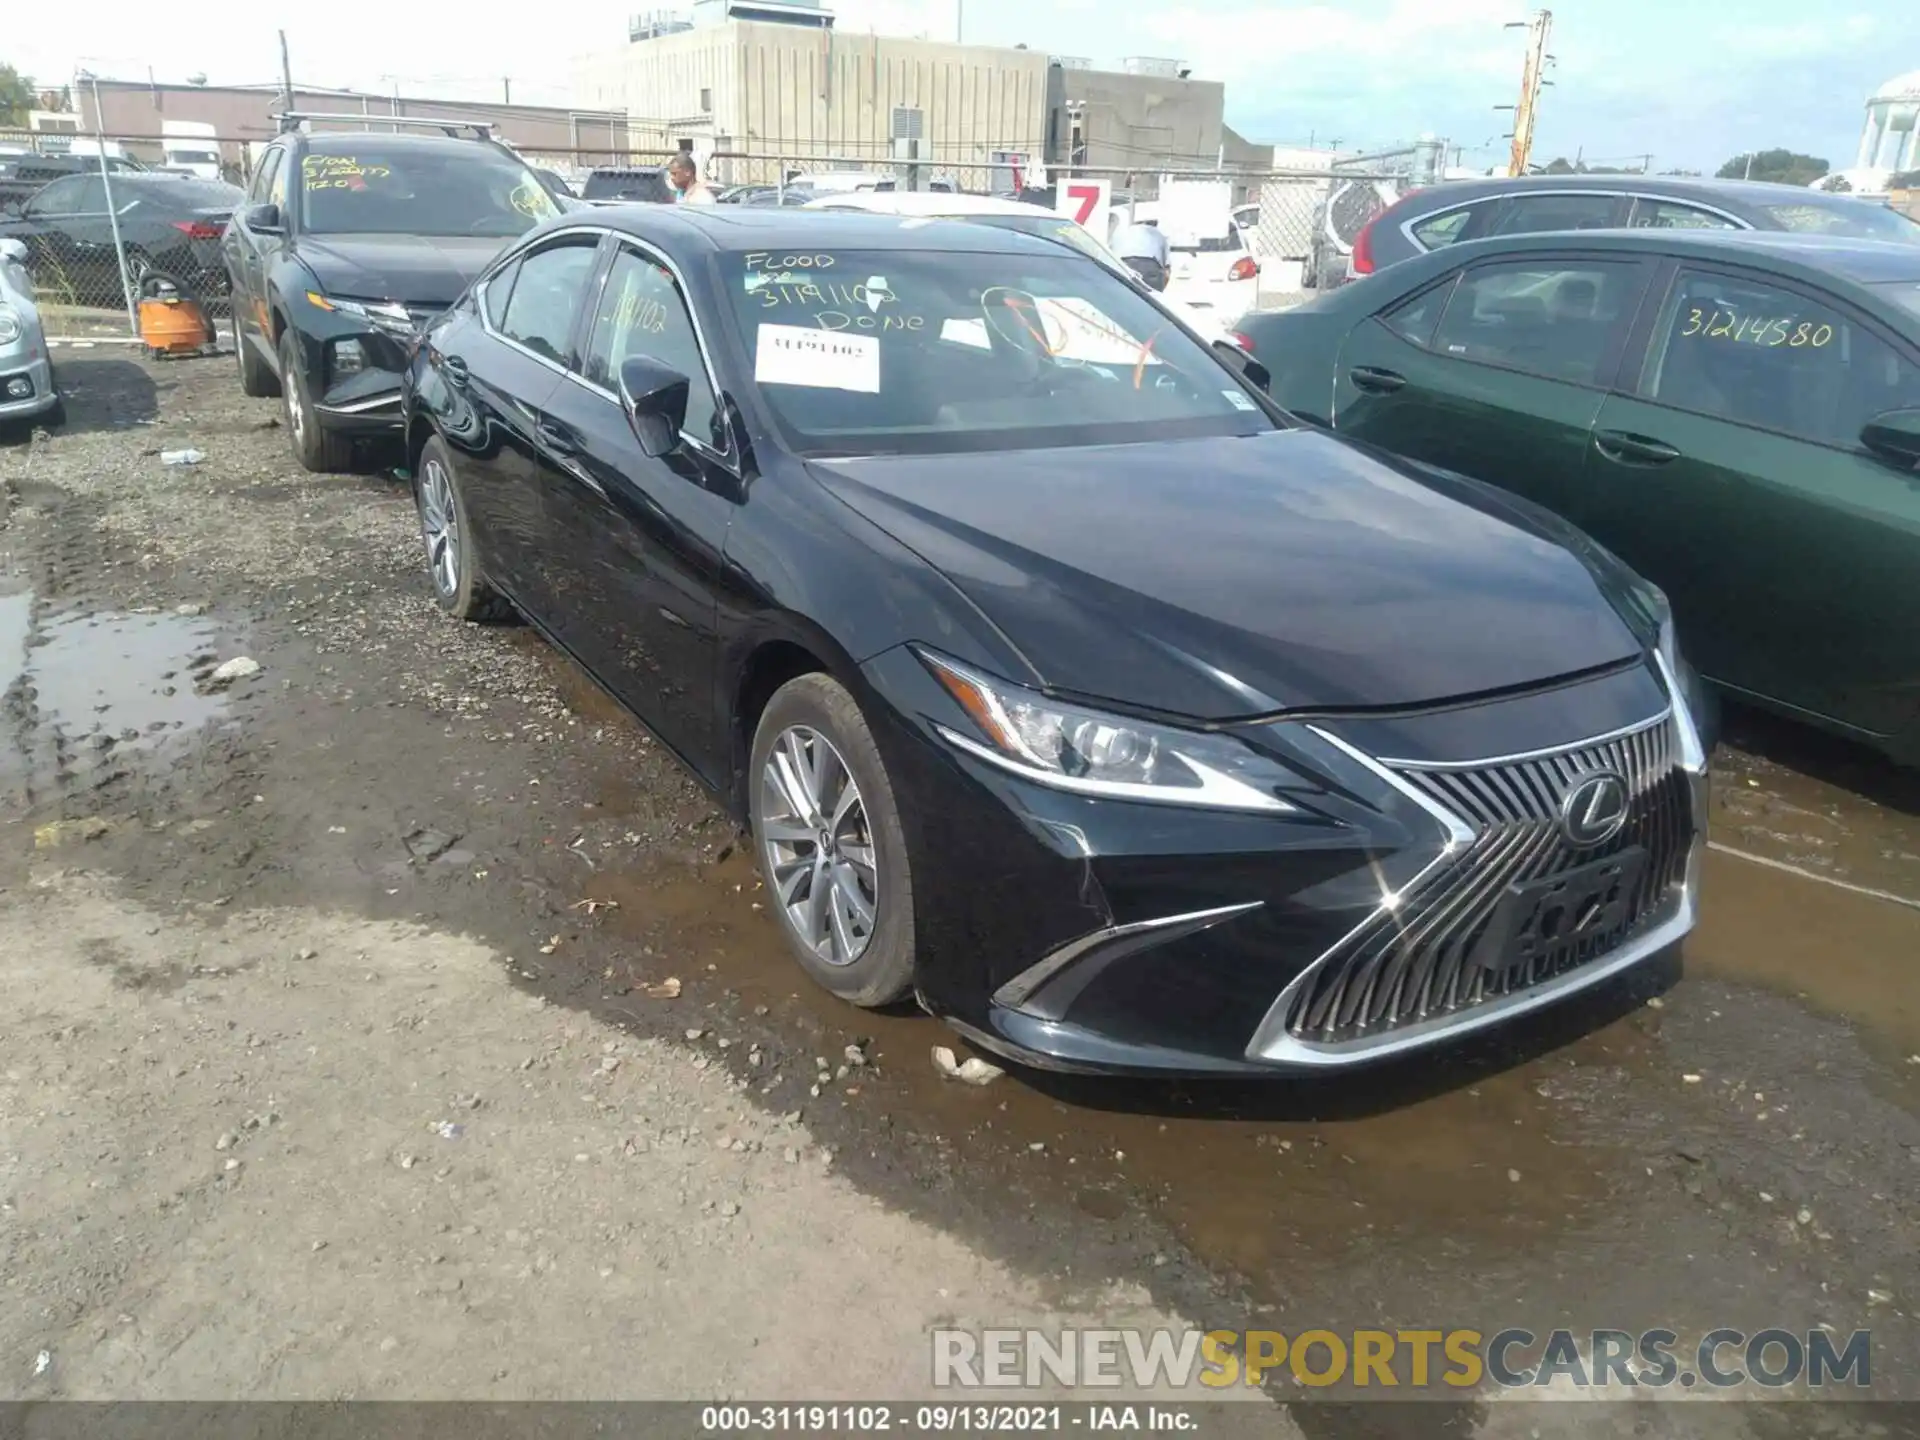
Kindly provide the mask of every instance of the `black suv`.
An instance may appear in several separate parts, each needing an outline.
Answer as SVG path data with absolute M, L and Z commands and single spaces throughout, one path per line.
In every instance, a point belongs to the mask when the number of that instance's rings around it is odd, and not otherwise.
M 320 472 L 349 468 L 355 439 L 399 434 L 401 381 L 421 326 L 451 304 L 508 241 L 572 204 L 481 125 L 440 134 L 308 133 L 299 122 L 334 117 L 288 117 L 288 128 L 260 155 L 245 200 L 224 234 L 224 257 L 231 278 L 233 338 L 243 391 L 252 397 L 284 393 L 291 446 L 303 467 Z

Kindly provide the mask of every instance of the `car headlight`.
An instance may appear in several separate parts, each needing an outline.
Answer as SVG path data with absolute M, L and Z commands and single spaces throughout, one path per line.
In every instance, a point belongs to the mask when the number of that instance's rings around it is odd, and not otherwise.
M 1275 793 L 1275 787 L 1299 779 L 1234 736 L 1192 731 L 1109 714 L 1049 697 L 990 677 L 930 652 L 915 652 L 978 727 L 984 741 L 965 736 L 945 726 L 935 726 L 944 740 L 972 756 L 1051 788 L 1089 796 L 1271 814 L 1296 813 L 1300 809 Z
M 334 311 L 362 319 L 374 327 L 397 335 L 412 336 L 415 332 L 414 321 L 402 304 L 389 301 L 359 301 L 326 296 L 316 292 L 307 292 L 306 298 L 310 303 L 323 310 Z
M 18 313 L 10 306 L 0 305 L 0 343 L 10 343 L 18 339 L 23 331 Z

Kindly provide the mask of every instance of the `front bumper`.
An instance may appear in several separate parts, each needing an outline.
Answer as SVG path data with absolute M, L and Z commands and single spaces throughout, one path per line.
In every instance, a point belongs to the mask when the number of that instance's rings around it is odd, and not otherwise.
M 987 1049 L 1045 1068 L 1098 1072 L 1237 1075 L 1322 1072 L 1385 1060 L 1501 1024 L 1603 983 L 1677 944 L 1695 925 L 1706 800 L 1705 760 L 1681 686 L 1648 664 L 1538 695 L 1426 716 L 1320 719 L 1310 726 L 1246 727 L 1248 743 L 1280 745 L 1303 778 L 1299 816 L 1254 816 L 1070 797 L 959 755 L 910 721 L 915 704 L 937 716 L 938 697 L 916 691 L 911 673 L 888 662 L 871 678 L 906 710 L 884 744 L 908 826 L 917 918 L 917 980 L 924 1004 Z M 1615 874 L 1622 876 L 1606 903 L 1588 903 L 1578 932 L 1501 932 L 1531 892 L 1558 887 L 1560 875 Z M 1561 800 L 1591 773 L 1619 774 L 1630 798 L 1619 834 L 1581 849 L 1561 834 Z
M 298 360 L 319 421 L 328 431 L 368 436 L 388 436 L 402 430 L 402 383 L 417 344 L 417 335 L 402 334 L 368 325 L 364 320 L 337 309 L 321 309 L 301 296 L 292 301 Z M 344 341 L 359 347 L 361 368 L 347 371 L 340 363 L 340 347 Z M 429 313 L 423 310 L 416 318 L 416 325 L 423 325 Z
M 0 420 L 14 420 L 39 414 L 53 407 L 59 400 L 53 384 L 51 363 L 44 353 L 29 355 L 16 352 L 10 354 L 0 353 Z M 9 391 L 22 381 L 31 387 L 30 393 L 23 397 L 10 395 Z

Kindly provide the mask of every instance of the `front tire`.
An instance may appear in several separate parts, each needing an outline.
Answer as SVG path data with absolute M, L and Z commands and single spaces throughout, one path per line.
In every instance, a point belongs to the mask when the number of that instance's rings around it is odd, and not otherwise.
M 280 345 L 281 384 L 285 398 L 290 443 L 295 457 L 305 469 L 318 473 L 347 472 L 352 466 L 353 451 L 351 438 L 325 429 L 311 400 L 299 363 L 298 344 L 292 330 L 283 333 Z
M 478 623 L 509 619 L 512 607 L 484 579 L 458 480 L 445 444 L 437 435 L 428 442 L 422 453 L 413 486 L 430 577 L 438 605 L 454 618 Z
M 889 778 L 869 728 L 852 695 L 829 675 L 814 673 L 791 680 L 772 696 L 756 728 L 749 770 L 749 807 L 755 852 L 777 920 L 799 964 L 825 989 L 857 1006 L 878 1007 L 897 1001 L 913 988 L 913 893 L 905 838 Z
M 254 398 L 271 398 L 281 394 L 281 388 L 269 367 L 247 340 L 241 329 L 236 310 L 230 317 L 231 335 L 236 354 L 242 391 L 246 396 Z

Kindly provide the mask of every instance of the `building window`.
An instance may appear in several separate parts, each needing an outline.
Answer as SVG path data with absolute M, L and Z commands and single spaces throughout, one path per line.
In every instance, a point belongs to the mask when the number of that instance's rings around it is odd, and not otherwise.
M 923 127 L 924 113 L 920 108 L 894 107 L 892 111 L 891 124 L 891 138 L 896 140 L 903 139 L 918 141 L 923 138 Z
M 709 116 L 712 112 L 712 92 L 710 88 L 702 88 L 699 92 L 699 109 L 701 114 Z

